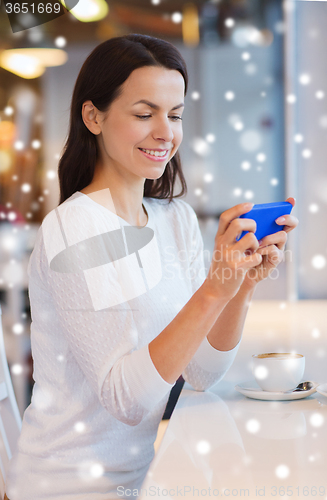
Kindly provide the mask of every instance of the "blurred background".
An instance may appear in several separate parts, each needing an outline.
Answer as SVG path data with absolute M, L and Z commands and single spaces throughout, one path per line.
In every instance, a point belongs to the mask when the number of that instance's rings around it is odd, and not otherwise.
M 30 28 L 28 17 L 16 16 L 21 29 L 14 33 L 3 2 L 0 8 L 0 294 L 6 352 L 21 414 L 29 403 L 33 383 L 30 344 L 30 311 L 28 293 L 27 267 L 37 231 L 45 215 L 59 204 L 58 163 L 68 130 L 70 101 L 75 81 L 83 62 L 96 45 L 109 38 L 135 32 L 163 38 L 175 44 L 186 60 L 190 81 L 183 121 L 184 139 L 180 151 L 188 189 L 185 199 L 197 213 L 205 245 L 205 264 L 209 267 L 220 214 L 235 204 L 246 201 L 261 203 L 285 200 L 290 195 L 298 200 L 293 212 L 300 220 L 299 228 L 289 237 L 287 257 L 276 275 L 260 284 L 253 300 L 281 301 L 319 301 L 327 298 L 327 166 L 327 59 L 323 53 L 327 40 L 327 5 L 325 1 L 235 0 L 109 0 L 80 0 L 72 10 L 44 24 Z

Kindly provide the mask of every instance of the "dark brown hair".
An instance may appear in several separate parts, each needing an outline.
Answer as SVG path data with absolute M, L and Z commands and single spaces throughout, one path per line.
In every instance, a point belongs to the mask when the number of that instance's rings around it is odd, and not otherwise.
M 146 66 L 160 66 L 165 68 L 179 71 L 184 78 L 186 95 L 188 83 L 188 76 L 185 62 L 178 50 L 169 42 L 149 36 L 136 34 L 130 34 L 125 36 L 112 38 L 98 45 L 87 58 L 80 71 L 74 87 L 71 106 L 69 134 L 59 164 L 58 170 L 60 189 L 60 205 L 75 192 L 81 190 L 91 183 L 93 178 L 97 159 L 99 154 L 95 135 L 91 133 L 85 125 L 82 118 L 82 106 L 85 101 L 91 100 L 95 107 L 104 112 L 108 110 L 110 105 L 122 92 L 122 86 L 134 69 Z M 144 197 L 169 198 L 169 204 L 174 197 L 182 196 L 188 191 L 182 169 L 178 151 L 168 163 L 162 176 L 158 179 L 146 179 L 144 186 Z M 174 185 L 177 177 L 180 181 L 183 190 L 177 195 L 173 196 Z

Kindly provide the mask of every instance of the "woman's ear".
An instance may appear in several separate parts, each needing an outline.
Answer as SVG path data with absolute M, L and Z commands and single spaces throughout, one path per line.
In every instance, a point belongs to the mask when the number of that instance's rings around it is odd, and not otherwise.
M 82 108 L 82 118 L 85 125 L 94 135 L 97 135 L 101 133 L 101 128 L 99 124 L 99 112 L 97 108 L 93 105 L 92 101 L 88 100 L 83 103 Z

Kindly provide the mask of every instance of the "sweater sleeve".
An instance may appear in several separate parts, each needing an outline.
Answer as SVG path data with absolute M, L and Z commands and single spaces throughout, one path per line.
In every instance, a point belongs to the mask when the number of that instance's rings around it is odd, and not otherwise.
M 203 341 L 190 362 L 182 373 L 184 379 L 196 390 L 203 391 L 211 387 L 222 379 L 232 365 L 237 353 L 240 343 L 233 349 L 229 351 L 220 351 L 214 348 L 205 337 Z M 192 293 L 194 294 L 204 282 L 206 275 L 203 248 L 204 250 L 203 240 L 196 214 L 192 207 L 188 204 L 190 221 L 188 226 L 193 228 L 191 245 L 193 250 L 189 265 L 192 278 Z
M 105 249 L 93 245 L 99 235 L 99 223 L 89 211 L 79 207 L 62 207 L 61 210 L 56 209 L 49 213 L 42 223 L 42 238 L 30 266 L 30 277 L 36 274 L 50 293 L 54 309 L 62 331 L 67 340 L 72 356 L 97 395 L 103 407 L 113 416 L 120 421 L 131 426 L 139 424 L 142 420 L 169 392 L 173 385 L 166 382 L 157 371 L 151 359 L 147 345 L 139 346 L 139 337 L 129 302 L 129 291 L 122 281 L 119 267 L 108 245 Z M 111 262 L 100 263 L 92 260 L 101 255 L 103 249 L 106 256 L 111 255 Z M 115 243 L 113 252 L 119 252 Z M 107 229 L 117 230 L 114 223 L 113 227 Z

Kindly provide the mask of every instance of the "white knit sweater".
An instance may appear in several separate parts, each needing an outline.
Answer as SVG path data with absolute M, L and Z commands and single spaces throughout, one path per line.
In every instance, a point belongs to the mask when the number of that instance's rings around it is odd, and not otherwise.
M 46 216 L 39 230 L 28 268 L 30 301 L 32 318 L 31 339 L 35 381 L 31 403 L 24 414 L 22 431 L 16 452 L 9 465 L 6 488 L 9 500 L 103 500 L 117 497 L 116 487 L 140 488 L 148 467 L 154 456 L 153 444 L 172 386 L 161 377 L 151 360 L 147 346 L 173 319 L 204 281 L 203 243 L 196 215 L 190 205 L 179 199 L 171 201 L 146 198 L 142 201 L 148 213 L 148 244 L 143 245 L 145 232 L 130 245 L 127 240 L 129 224 L 87 195 L 77 191 L 69 199 Z M 239 346 L 225 353 L 214 349 L 205 338 L 182 376 L 197 390 L 206 390 L 221 379 L 232 364 Z M 104 247 L 88 255 L 89 260 L 95 258 L 92 267 L 85 258 L 79 270 L 76 253 L 63 263 L 68 249 L 75 249 L 79 243 L 79 257 L 92 241 L 114 230 L 120 235 L 124 234 L 124 258 L 119 259 L 119 251 L 104 249 L 107 261 L 96 261 Z M 88 244 L 82 248 L 81 241 Z

